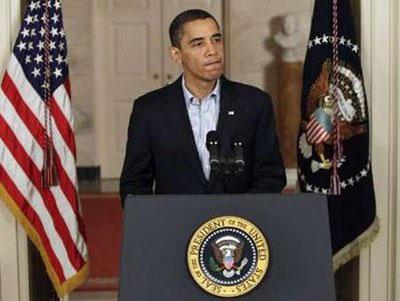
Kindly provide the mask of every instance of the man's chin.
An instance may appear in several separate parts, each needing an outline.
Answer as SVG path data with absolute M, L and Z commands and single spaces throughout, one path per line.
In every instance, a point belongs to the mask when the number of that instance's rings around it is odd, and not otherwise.
M 222 73 L 221 71 L 217 72 L 212 72 L 208 74 L 207 73 L 206 79 L 209 81 L 214 81 L 221 77 Z

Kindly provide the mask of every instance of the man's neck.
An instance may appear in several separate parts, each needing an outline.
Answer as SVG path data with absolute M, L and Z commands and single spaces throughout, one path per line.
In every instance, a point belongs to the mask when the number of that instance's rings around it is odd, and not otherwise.
M 185 77 L 185 85 L 188 90 L 198 99 L 201 101 L 205 96 L 209 95 L 214 88 L 216 84 L 217 80 L 211 81 L 191 80 Z

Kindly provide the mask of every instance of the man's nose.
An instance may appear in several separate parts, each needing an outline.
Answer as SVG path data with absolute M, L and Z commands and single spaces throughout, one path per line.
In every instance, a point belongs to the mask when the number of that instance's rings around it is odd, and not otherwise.
M 215 55 L 217 52 L 217 50 L 213 42 L 214 41 L 209 41 L 206 46 L 206 55 Z

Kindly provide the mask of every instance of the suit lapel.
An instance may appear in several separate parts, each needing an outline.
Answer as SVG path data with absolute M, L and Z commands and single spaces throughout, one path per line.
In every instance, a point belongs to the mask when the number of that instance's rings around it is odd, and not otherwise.
M 195 142 L 193 133 L 187 110 L 181 85 L 183 79 L 180 77 L 171 85 L 167 95 L 167 100 L 165 103 L 166 115 L 169 125 L 179 139 L 180 145 L 183 152 L 189 163 L 194 169 L 200 180 L 204 183 L 206 182 L 200 159 Z M 239 103 L 233 95 L 229 85 L 229 81 L 223 77 L 221 77 L 220 111 L 217 126 L 217 132 L 221 142 L 221 155 L 227 156 L 231 151 L 231 145 L 235 136 L 236 129 L 243 114 L 243 110 Z
M 218 122 L 217 127 L 217 132 L 220 138 L 221 142 L 221 151 L 224 156 L 231 152 L 231 145 L 234 139 L 236 139 L 235 134 L 236 129 L 243 114 L 243 110 L 236 98 L 233 95 L 232 90 L 229 86 L 229 81 L 223 77 L 221 77 L 221 89 L 220 110 Z
M 166 108 L 166 116 L 170 126 L 179 140 L 181 148 L 189 163 L 194 169 L 200 180 L 204 183 L 206 182 L 200 159 L 195 142 L 194 137 L 185 102 L 183 92 L 181 85 L 182 81 L 182 77 L 181 77 L 171 85 L 167 95 Z

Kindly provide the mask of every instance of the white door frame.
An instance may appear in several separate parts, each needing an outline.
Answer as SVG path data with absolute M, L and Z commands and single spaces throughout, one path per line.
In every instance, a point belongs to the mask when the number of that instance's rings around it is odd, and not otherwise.
M 400 163 L 396 160 L 400 152 L 400 142 L 397 138 L 400 123 L 398 118 L 400 111 L 397 102 L 399 98 L 399 75 L 400 67 L 398 59 L 399 45 L 398 19 L 400 14 L 397 0 L 360 0 L 361 8 L 362 61 L 365 80 L 370 106 L 371 132 L 371 150 L 377 209 L 377 214 L 380 219 L 381 228 L 377 238 L 370 248 L 363 250 L 360 257 L 360 301 L 389 301 L 400 300 L 400 270 L 395 268 L 400 266 L 399 255 L 396 246 L 400 245 L 400 224 L 397 218 L 400 208 L 396 205 L 399 194 L 398 188 L 400 181 L 398 174 Z
M 2 201 L 0 201 L 0 301 L 14 300 L 19 301 L 29 301 L 29 282 L 28 267 L 27 236 L 22 228 Z M 21 5 L 20 1 L 10 0 L 0 0 L 0 77 L 1 79 L 6 68 L 13 45 L 20 26 L 20 13 Z

